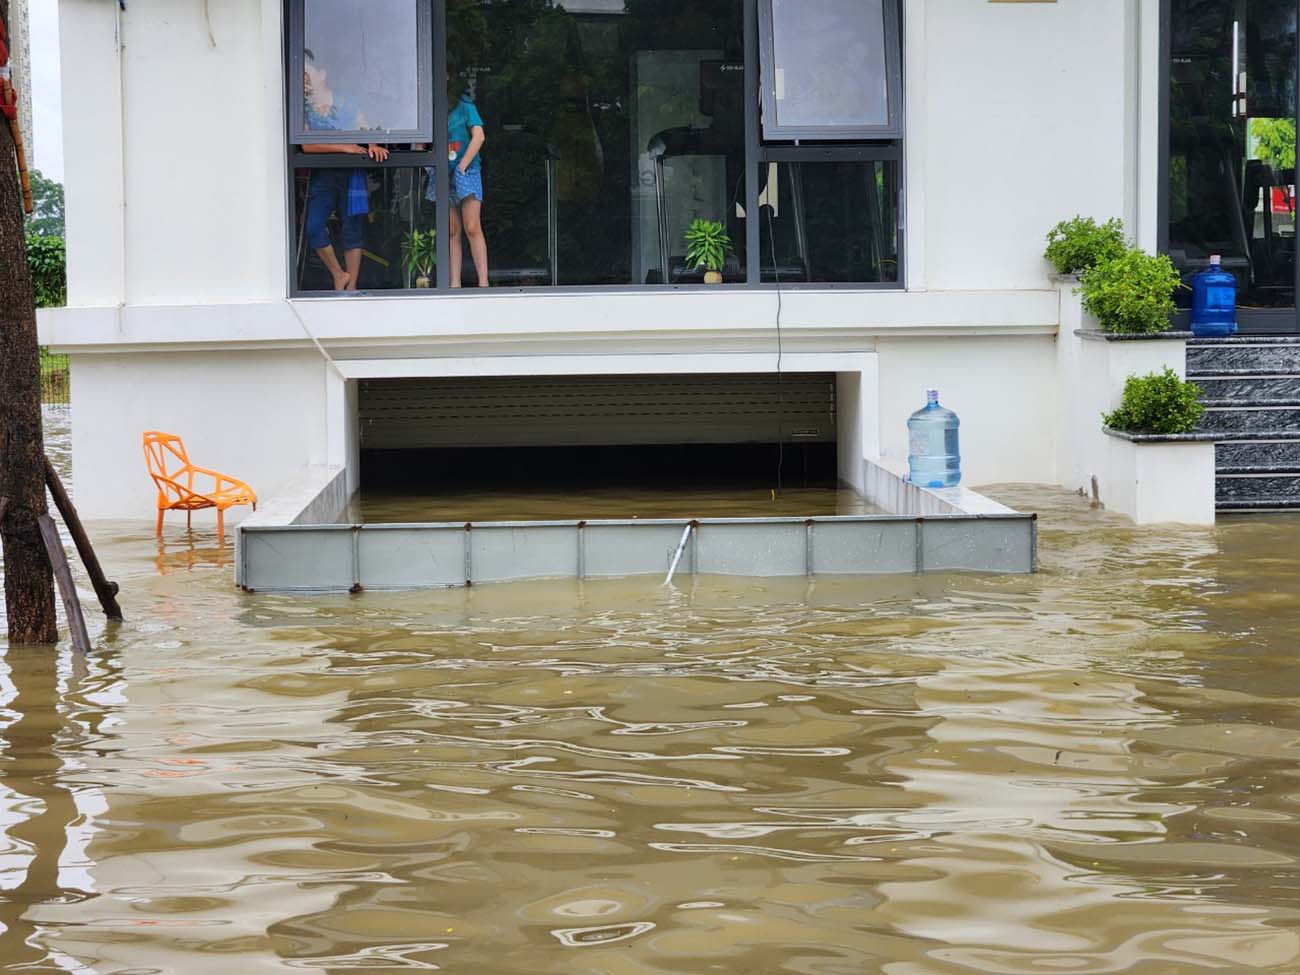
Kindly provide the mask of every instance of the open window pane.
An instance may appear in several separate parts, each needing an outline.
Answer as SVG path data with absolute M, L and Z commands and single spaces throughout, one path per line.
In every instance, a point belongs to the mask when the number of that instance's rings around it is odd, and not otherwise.
M 760 174 L 762 280 L 769 283 L 898 283 L 897 164 L 891 161 L 813 161 L 762 163 Z
M 1223 267 L 1237 276 L 1239 305 L 1246 308 L 1289 308 L 1295 306 L 1296 236 L 1297 0 L 1259 0 L 1235 5 L 1207 0 L 1173 0 L 1169 103 L 1169 254 L 1188 285 L 1214 254 L 1221 254 Z M 1190 286 L 1177 291 L 1179 304 L 1191 306 Z
M 897 97 L 898 34 L 893 0 L 760 0 L 760 14 L 764 137 L 771 139 L 807 138 L 854 139 L 897 135 Z
M 299 292 L 370 291 L 430 287 L 435 276 L 438 250 L 433 233 L 436 214 L 425 168 L 395 167 L 350 168 L 334 166 L 295 170 L 293 185 L 295 220 L 295 278 Z
M 431 51 L 429 40 L 430 5 L 427 0 L 294 0 L 294 46 L 290 49 L 296 77 L 302 77 L 302 99 L 291 99 L 293 141 L 297 143 L 325 143 L 341 141 L 426 141 L 430 139 Z

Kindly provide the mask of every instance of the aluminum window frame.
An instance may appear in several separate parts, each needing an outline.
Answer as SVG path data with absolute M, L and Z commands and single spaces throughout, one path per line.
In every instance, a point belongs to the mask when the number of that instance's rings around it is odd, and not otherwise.
M 762 65 L 759 23 L 761 8 L 771 0 L 742 0 L 745 63 L 744 80 L 745 90 L 744 199 L 747 214 L 759 212 L 759 167 L 763 162 L 851 160 L 896 162 L 898 169 L 897 204 L 898 280 L 889 282 L 773 282 L 761 280 L 761 220 L 746 220 L 746 281 L 728 285 L 644 283 L 530 286 L 505 285 L 486 289 L 451 289 L 448 260 L 439 259 L 432 288 L 363 289 L 352 294 L 369 298 L 396 299 L 454 297 L 472 300 L 507 294 L 524 296 L 565 295 L 698 293 L 777 292 L 903 292 L 907 290 L 906 240 L 908 170 L 904 148 L 903 79 L 900 59 L 890 97 L 898 100 L 895 132 L 832 140 L 830 145 L 765 142 L 760 114 Z M 292 135 L 301 124 L 301 98 L 294 99 L 293 81 L 302 74 L 302 32 L 283 30 L 284 64 L 290 68 L 285 80 L 287 157 L 285 167 L 287 244 L 284 257 L 289 300 L 341 300 L 331 292 L 301 289 L 295 270 L 298 265 L 294 179 L 298 169 L 433 167 L 436 190 L 436 227 L 445 241 L 450 219 L 448 166 L 438 164 L 447 154 L 447 126 L 436 124 L 450 109 L 445 85 L 432 86 L 425 119 L 432 128 L 432 137 L 395 140 L 431 144 L 432 151 L 394 150 L 383 165 L 359 156 L 306 153 Z M 447 65 L 446 0 L 416 0 L 428 13 L 428 33 L 422 45 L 431 52 L 433 76 L 443 77 Z M 885 0 L 885 9 L 896 11 L 897 55 L 901 59 L 902 12 L 895 0 Z M 289 23 L 307 0 L 283 0 L 282 14 Z M 371 138 L 350 138 L 351 133 L 331 133 L 331 142 L 369 142 Z M 298 102 L 296 123 L 294 101 Z
M 1172 130 L 1171 125 L 1171 98 L 1173 39 L 1173 0 L 1159 0 L 1158 130 L 1157 217 L 1157 249 L 1160 254 L 1170 255 L 1170 218 L 1171 214 L 1170 173 Z M 1296 253 L 1295 272 L 1296 302 L 1291 307 L 1263 308 L 1237 307 L 1238 330 L 1243 334 L 1276 335 L 1300 333 L 1300 253 Z M 1177 309 L 1172 327 L 1183 330 L 1190 329 L 1190 309 Z M 1297 72 L 1297 105 L 1300 110 L 1300 72 Z M 1300 160 L 1300 123 L 1297 127 L 1297 159 Z M 1300 29 L 1296 39 L 1298 65 L 1300 63 Z M 1300 9 L 1300 0 L 1295 1 Z
M 294 146 L 341 143 L 428 143 L 433 141 L 433 100 L 435 69 L 432 47 L 433 12 L 429 0 L 406 0 L 415 6 L 416 26 L 417 119 L 421 125 L 413 129 L 375 130 L 331 130 L 327 133 L 307 132 L 305 128 L 303 98 L 292 96 L 295 80 L 303 78 L 305 55 L 305 7 L 309 0 L 288 0 L 287 65 L 286 89 L 289 144 Z
M 901 15 L 899 0 L 882 0 L 886 69 L 887 99 L 887 122 L 883 125 L 839 125 L 813 126 L 785 125 L 779 122 L 775 83 L 776 61 L 773 4 L 776 0 L 757 0 L 758 13 L 760 86 L 762 108 L 760 139 L 764 141 L 786 141 L 819 140 L 851 142 L 903 138 Z

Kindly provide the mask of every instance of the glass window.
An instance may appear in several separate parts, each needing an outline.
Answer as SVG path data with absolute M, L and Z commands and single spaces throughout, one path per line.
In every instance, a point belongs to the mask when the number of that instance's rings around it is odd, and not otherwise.
M 430 7 L 426 0 L 295 0 L 291 55 L 295 77 L 302 77 L 302 99 L 291 99 L 291 129 L 294 143 L 329 143 L 335 141 L 409 141 L 430 139 L 431 47 L 429 41 Z
M 436 273 L 435 205 L 430 201 L 429 178 L 425 168 L 372 167 L 362 168 L 333 165 L 294 171 L 295 255 L 294 277 L 299 292 L 366 291 L 431 287 Z
M 897 164 L 892 161 L 852 161 L 767 162 L 760 168 L 760 228 L 762 281 L 780 283 L 895 283 L 899 281 L 899 254 Z
M 1254 0 L 1233 5 L 1207 0 L 1171 0 L 1172 31 L 1169 99 L 1168 250 L 1189 288 L 1179 289 L 1179 303 L 1190 306 L 1190 278 L 1208 264 L 1211 254 L 1222 254 L 1224 267 L 1237 275 L 1239 305 L 1260 308 L 1292 307 L 1295 302 L 1296 266 L 1295 178 L 1297 61 L 1296 56 L 1297 0 Z
M 856 139 L 896 135 L 899 57 L 896 12 L 893 0 L 760 0 L 760 17 L 764 137 L 771 139 L 811 138 Z
M 469 152 L 476 120 L 482 123 L 485 143 L 467 165 L 463 155 L 451 163 L 452 230 L 461 227 L 460 246 L 448 247 L 450 273 L 467 285 L 478 283 L 476 245 L 486 257 L 488 282 L 499 286 L 691 283 L 703 280 L 703 270 L 687 266 L 685 233 L 695 218 L 721 222 L 733 245 L 722 272 L 726 282 L 744 282 L 745 137 L 743 11 L 742 0 L 497 0 L 447 0 L 450 152 Z M 470 233 L 477 220 L 482 242 Z

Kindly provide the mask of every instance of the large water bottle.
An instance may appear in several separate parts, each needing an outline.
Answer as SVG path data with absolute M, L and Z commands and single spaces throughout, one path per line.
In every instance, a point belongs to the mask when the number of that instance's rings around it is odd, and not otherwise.
M 937 389 L 927 389 L 927 406 L 912 414 L 908 421 L 909 439 L 909 480 L 914 484 L 926 487 L 951 487 L 960 483 L 959 420 L 956 414 L 939 405 Z
M 1194 276 L 1193 281 L 1192 331 L 1196 336 L 1215 337 L 1227 336 L 1237 333 L 1236 310 L 1236 277 L 1222 269 L 1220 255 L 1212 255 L 1207 269 Z

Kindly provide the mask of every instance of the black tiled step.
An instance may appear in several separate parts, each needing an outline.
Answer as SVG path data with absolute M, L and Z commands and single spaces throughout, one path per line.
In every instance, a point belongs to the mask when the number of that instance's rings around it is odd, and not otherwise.
M 1264 501 L 1237 501 L 1222 503 L 1216 503 L 1216 509 L 1221 513 L 1272 511 L 1295 511 L 1300 514 L 1300 496 L 1288 498 L 1281 498 Z
M 1207 409 L 1198 429 L 1209 431 L 1251 432 L 1256 431 L 1265 432 L 1285 431 L 1294 436 L 1300 436 L 1300 408 L 1267 406 L 1263 407 L 1214 407 Z
M 1283 377 L 1238 377 L 1213 379 L 1189 377 L 1201 388 L 1206 405 L 1264 405 L 1285 406 L 1300 405 L 1300 375 Z
M 1189 346 L 1203 347 L 1253 345 L 1300 345 L 1300 334 L 1261 334 L 1253 335 L 1239 334 L 1225 337 L 1209 337 L 1193 336 L 1188 339 Z
M 1243 476 L 1221 475 L 1216 478 L 1216 502 L 1220 504 L 1243 501 L 1269 501 L 1300 496 L 1300 475 L 1274 474 Z
M 1216 443 L 1216 465 L 1220 473 L 1229 473 L 1238 468 L 1248 468 L 1256 470 L 1283 470 L 1300 469 L 1300 439 L 1266 439 L 1228 441 Z
M 1281 374 L 1300 374 L 1300 344 L 1274 345 L 1189 345 L 1186 351 L 1186 363 L 1189 374 L 1221 374 L 1226 370 L 1243 370 Z
M 1300 376 L 1300 372 L 1286 372 L 1266 369 L 1246 368 L 1228 368 L 1220 370 L 1196 370 L 1188 369 L 1187 374 L 1188 378 L 1194 379 L 1198 382 L 1213 379 L 1255 378 L 1284 378 Z

